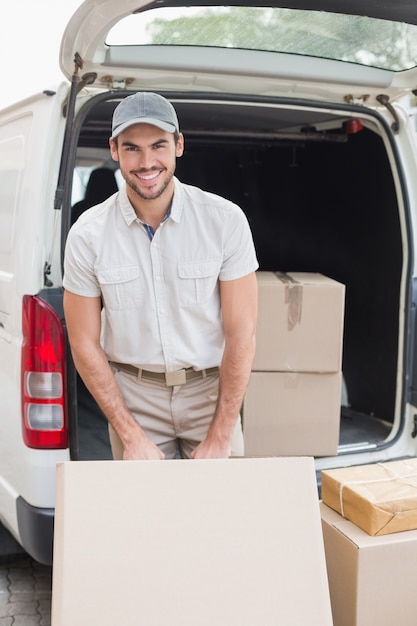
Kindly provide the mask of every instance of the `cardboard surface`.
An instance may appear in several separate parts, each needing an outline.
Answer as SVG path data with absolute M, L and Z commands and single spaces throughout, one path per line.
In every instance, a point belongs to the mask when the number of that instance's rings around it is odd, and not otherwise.
M 334 626 L 415 626 L 417 613 L 417 596 L 416 592 L 417 568 L 417 530 L 403 532 L 375 537 L 370 536 L 365 532 L 322 503 L 320 507 L 321 513 Z
M 381 535 L 413 529 L 417 529 L 417 458 L 407 460 L 358 466 L 322 471 L 322 501 L 371 535 Z
M 330 456 L 337 454 L 340 427 L 341 383 L 341 373 L 324 374 L 308 373 L 252 372 L 243 406 L 242 414 L 246 456 L 262 456 L 297 455 Z
M 270 272 L 257 272 L 259 299 L 259 306 L 257 332 L 257 348 L 252 370 L 257 371 L 336 372 L 341 370 L 345 289 L 344 285 L 320 274 L 295 272 L 286 274 Z
M 314 463 L 311 458 L 287 459 L 237 459 L 202 461 L 70 462 L 58 465 L 53 577 L 52 626 L 113 626 L 118 623 L 127 626 L 267 626 L 331 626 L 332 621 Z

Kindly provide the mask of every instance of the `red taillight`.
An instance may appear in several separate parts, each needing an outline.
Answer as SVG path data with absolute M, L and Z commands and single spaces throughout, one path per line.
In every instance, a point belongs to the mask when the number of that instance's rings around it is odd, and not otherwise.
M 22 327 L 23 337 L 21 371 L 21 382 L 23 437 L 27 446 L 34 448 L 68 448 L 68 438 L 65 395 L 65 341 L 62 323 L 55 311 L 43 300 L 36 296 L 24 296 Z

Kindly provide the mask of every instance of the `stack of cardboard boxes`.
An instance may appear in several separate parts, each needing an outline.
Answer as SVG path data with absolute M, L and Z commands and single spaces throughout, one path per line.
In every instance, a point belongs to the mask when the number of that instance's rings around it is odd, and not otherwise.
M 287 273 L 257 272 L 259 295 L 259 309 L 257 335 L 257 349 L 252 372 L 242 411 L 245 442 L 245 455 L 250 456 L 269 456 L 292 455 L 326 456 L 337 454 L 339 439 L 342 376 L 341 372 L 345 289 L 341 283 L 317 273 Z
M 322 471 L 322 494 L 321 513 L 334 626 L 368 626 L 376 624 L 380 626 L 414 626 L 417 622 L 417 596 L 415 592 L 417 575 L 417 459 L 410 458 L 397 461 Z

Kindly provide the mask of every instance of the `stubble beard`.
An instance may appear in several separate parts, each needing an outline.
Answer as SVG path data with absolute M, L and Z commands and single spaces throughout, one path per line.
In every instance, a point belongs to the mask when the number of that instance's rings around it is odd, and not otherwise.
M 162 196 L 166 190 L 170 183 L 174 175 L 175 167 L 170 170 L 165 170 L 166 175 L 164 180 L 160 187 L 156 189 L 149 189 L 149 192 L 144 191 L 139 187 L 135 181 L 134 176 L 129 173 L 121 171 L 122 175 L 125 180 L 127 185 L 143 200 L 153 200 L 158 198 Z M 148 174 L 153 171 L 156 171 L 151 169 L 146 171 Z M 141 172 L 139 173 L 145 174 L 145 172 Z

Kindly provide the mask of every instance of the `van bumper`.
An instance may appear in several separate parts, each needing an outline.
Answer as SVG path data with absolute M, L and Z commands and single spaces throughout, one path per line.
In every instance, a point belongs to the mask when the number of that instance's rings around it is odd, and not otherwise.
M 37 508 L 27 503 L 20 495 L 17 499 L 16 504 L 18 527 L 21 543 L 27 553 L 40 563 L 47 565 L 52 565 L 53 549 L 54 515 L 55 509 Z

